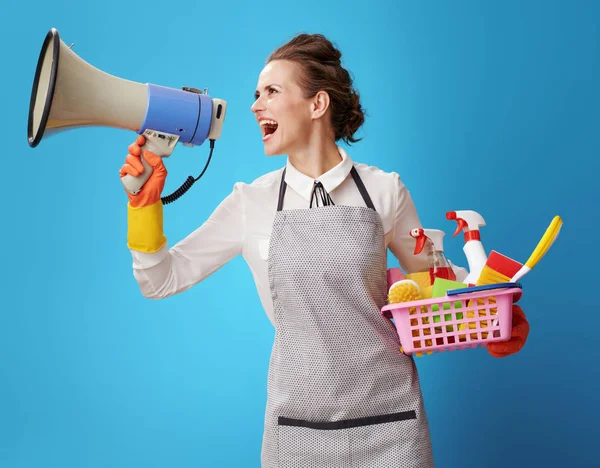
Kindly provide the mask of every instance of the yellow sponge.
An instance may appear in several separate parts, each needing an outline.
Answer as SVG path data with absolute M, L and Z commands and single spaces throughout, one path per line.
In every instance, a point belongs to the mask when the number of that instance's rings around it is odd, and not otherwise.
M 433 287 L 431 284 L 430 286 L 424 287 L 421 288 L 422 298 L 425 299 L 431 299 L 432 297 L 433 291 Z
M 431 286 L 431 278 L 428 271 L 420 271 L 416 273 L 409 273 L 403 276 L 405 277 L 403 278 L 412 280 L 420 286 L 418 287 L 422 289 Z

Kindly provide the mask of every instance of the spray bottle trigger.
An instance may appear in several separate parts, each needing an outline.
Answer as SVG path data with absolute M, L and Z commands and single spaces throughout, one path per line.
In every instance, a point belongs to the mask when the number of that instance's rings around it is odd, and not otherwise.
M 426 243 L 427 239 L 427 237 L 423 234 L 417 238 L 415 248 L 414 255 L 417 255 L 421 253 Z
M 458 225 L 456 230 L 453 235 L 453 237 L 459 234 L 464 228 L 468 226 L 468 224 L 464 219 L 460 218 L 456 218 L 457 223 Z
M 409 235 L 416 240 L 414 255 L 420 254 L 424 247 L 428 237 L 424 233 L 424 228 L 417 228 L 410 231 Z

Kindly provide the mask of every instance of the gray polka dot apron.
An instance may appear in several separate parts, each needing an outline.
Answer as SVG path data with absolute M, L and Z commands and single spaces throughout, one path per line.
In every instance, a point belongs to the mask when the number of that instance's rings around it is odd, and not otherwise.
M 351 173 L 367 207 L 336 206 L 318 181 L 312 197 L 320 190 L 323 205 L 306 209 L 282 210 L 286 185 L 284 171 L 281 181 L 278 205 L 269 246 L 268 273 L 274 309 L 275 337 L 270 361 L 262 456 L 262 468 L 390 468 L 401 467 L 428 468 L 433 466 L 429 429 L 414 360 L 400 352 L 398 337 L 393 324 L 379 312 L 387 297 L 387 260 L 382 222 L 354 166 Z

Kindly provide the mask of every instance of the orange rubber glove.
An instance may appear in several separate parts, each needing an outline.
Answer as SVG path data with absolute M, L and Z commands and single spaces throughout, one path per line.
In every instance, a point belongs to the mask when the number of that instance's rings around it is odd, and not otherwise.
M 149 253 L 155 252 L 167 243 L 163 231 L 163 205 L 161 199 L 161 194 L 164 187 L 167 171 L 161 158 L 152 152 L 144 150 L 142 155 L 142 147 L 145 143 L 145 136 L 139 135 L 135 142 L 128 147 L 129 153 L 126 157 L 125 163 L 119 171 L 121 177 L 128 174 L 135 177 L 139 176 L 144 170 L 141 160 L 142 156 L 154 170 L 138 194 L 131 194 L 126 191 L 129 199 L 128 208 L 128 247 L 133 250 Z
M 512 324 L 511 338 L 507 341 L 487 343 L 488 352 L 494 357 L 501 358 L 519 352 L 524 345 L 527 339 L 530 329 L 529 324 L 526 319 L 525 315 L 519 305 L 513 305 Z
M 137 194 L 133 195 L 127 192 L 129 198 L 129 202 L 132 207 L 137 208 L 152 205 L 160 200 L 162 191 L 164 187 L 167 171 L 161 158 L 152 152 L 144 150 L 142 155 L 146 161 L 153 168 L 153 172 L 142 188 Z M 144 135 L 140 135 L 128 148 L 129 154 L 126 156 L 125 163 L 119 171 L 121 177 L 128 174 L 135 177 L 139 176 L 144 170 L 141 160 L 142 151 L 141 148 L 146 142 Z

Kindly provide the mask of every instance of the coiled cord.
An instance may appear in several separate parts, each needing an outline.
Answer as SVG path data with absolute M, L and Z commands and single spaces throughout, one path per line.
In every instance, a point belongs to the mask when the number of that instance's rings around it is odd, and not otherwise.
M 191 176 L 188 177 L 181 186 L 172 193 L 168 195 L 161 197 L 162 205 L 166 205 L 175 201 L 185 194 L 192 186 L 193 184 L 201 178 L 207 169 L 211 159 L 214 147 L 215 140 L 210 140 L 210 152 L 206 164 L 204 168 L 199 176 L 195 178 Z

